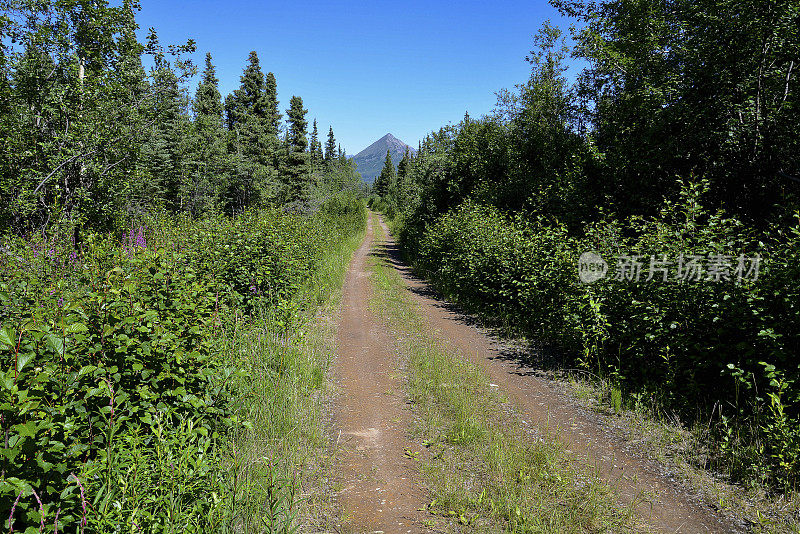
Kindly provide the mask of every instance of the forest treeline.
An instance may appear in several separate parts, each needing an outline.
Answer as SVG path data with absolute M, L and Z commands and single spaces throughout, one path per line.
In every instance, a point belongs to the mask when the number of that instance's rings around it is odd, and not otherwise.
M 164 47 L 151 27 L 144 43 L 137 41 L 136 2 L 126 1 L 120 7 L 101 2 L 4 2 L 0 14 L 0 126 L 4 146 L 0 158 L 0 226 L 18 234 L 43 228 L 52 222 L 108 229 L 152 208 L 198 215 L 211 212 L 240 213 L 249 208 L 282 206 L 301 211 L 313 210 L 334 191 L 357 188 L 358 176 L 337 145 L 332 128 L 319 133 L 315 119 L 311 130 L 301 96 L 292 96 L 284 116 L 280 110 L 274 73 L 264 73 L 256 52 L 250 53 L 238 88 L 222 99 L 211 53 L 207 54 L 195 95 L 191 99 L 186 86 L 198 69 L 187 57 L 197 49 L 194 41 Z
M 800 4 L 795 0 L 771 2 L 714 0 L 653 2 L 553 0 L 552 4 L 577 25 L 569 38 L 549 22 L 540 28 L 529 56 L 531 77 L 511 90 L 500 90 L 493 113 L 439 129 L 423 139 L 417 157 L 406 156 L 396 170 L 389 162 L 375 184 L 372 204 L 394 218 L 404 248 L 420 272 L 434 281 L 443 293 L 516 334 L 551 344 L 564 358 L 563 366 L 591 371 L 611 383 L 610 402 L 616 406 L 641 406 L 660 414 L 677 413 L 699 432 L 710 451 L 697 454 L 698 463 L 728 472 L 734 479 L 786 489 L 796 488 L 800 466 L 800 238 L 800 137 L 800 95 L 797 72 L 800 61 Z M 592 284 L 582 283 L 577 275 L 580 255 L 592 251 L 608 262 L 606 277 Z M 568 81 L 568 64 L 583 66 Z M 686 277 L 687 259 L 693 260 L 691 276 Z

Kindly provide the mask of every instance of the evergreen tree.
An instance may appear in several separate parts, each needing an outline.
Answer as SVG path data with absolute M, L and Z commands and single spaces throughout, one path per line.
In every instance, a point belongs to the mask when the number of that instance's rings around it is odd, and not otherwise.
M 217 204 L 223 192 L 227 187 L 227 156 L 225 144 L 225 133 L 223 129 L 223 107 L 219 90 L 219 84 L 212 61 L 211 54 L 206 54 L 205 68 L 193 102 L 195 117 L 193 125 L 193 135 L 190 140 L 191 144 L 191 160 L 189 164 L 190 179 L 184 192 L 189 211 L 197 214 L 213 209 Z
M 216 75 L 215 68 L 212 62 L 212 57 L 210 53 L 207 53 L 205 59 L 205 67 L 200 84 L 198 86 L 193 106 L 194 111 L 196 115 L 222 121 L 223 109 L 219 87 L 219 81 Z
M 343 166 L 347 164 L 349 160 L 346 154 L 346 151 L 341 149 L 341 145 L 339 148 L 338 164 L 339 166 Z
M 306 110 L 303 106 L 302 98 L 294 95 L 290 101 L 290 107 L 287 111 L 288 120 L 287 145 L 288 152 L 287 157 L 287 181 L 289 197 L 288 201 L 303 200 L 305 196 L 305 189 L 307 180 L 309 155 L 306 148 L 308 148 Z
M 396 185 L 394 192 L 394 200 L 396 205 L 402 209 L 410 209 L 416 198 L 418 193 L 415 189 L 412 166 L 414 161 L 409 149 L 407 146 L 403 157 L 399 163 L 398 162 Z
M 387 149 L 384 166 L 376 180 L 373 187 L 374 191 L 382 198 L 387 198 L 391 190 L 395 187 L 396 177 L 395 167 L 392 161 L 390 150 Z
M 311 170 L 314 171 L 318 170 L 322 164 L 323 160 L 322 146 L 318 138 L 318 128 L 316 119 L 314 119 L 310 141 L 310 146 L 309 148 L 310 152 Z
M 333 127 L 329 127 L 329 131 L 326 143 L 325 148 L 324 158 L 327 166 L 330 168 L 332 167 L 334 160 L 336 156 L 336 142 L 332 128 Z
M 267 110 L 266 114 L 270 133 L 277 137 L 280 135 L 280 123 L 282 116 L 279 110 L 279 103 L 277 99 L 277 88 L 276 79 L 273 73 L 269 72 L 266 77 L 265 86 L 265 90 Z
M 251 51 L 248 58 L 248 63 L 243 74 L 241 79 L 240 98 L 241 105 L 247 110 L 260 117 L 265 117 L 267 111 L 264 105 L 265 87 L 265 79 L 261 69 L 259 59 L 255 51 Z
M 228 128 L 232 129 L 244 123 L 247 115 L 252 114 L 264 118 L 267 113 L 265 95 L 265 79 L 260 67 L 260 63 L 256 51 L 251 51 L 248 59 L 248 63 L 240 79 L 240 87 L 227 97 L 225 103 L 225 109 Z
M 240 211 L 249 206 L 267 203 L 274 197 L 277 184 L 278 153 L 278 142 L 272 126 L 272 99 L 270 91 L 276 86 L 269 84 L 262 72 L 256 52 L 250 52 L 248 63 L 241 77 L 241 86 L 226 98 L 225 107 L 229 141 L 229 150 L 233 164 L 232 177 L 228 187 L 227 202 L 230 211 Z
M 143 193 L 164 201 L 166 205 L 173 210 L 178 210 L 182 207 L 181 191 L 184 179 L 185 140 L 189 122 L 188 113 L 188 100 L 184 90 L 180 87 L 178 77 L 170 63 L 161 52 L 161 47 L 155 30 L 151 29 L 148 38 L 148 49 L 159 51 L 155 56 L 151 75 L 154 92 L 152 127 L 149 138 L 143 146 L 144 157 L 143 161 L 148 174 L 146 180 L 149 185 Z

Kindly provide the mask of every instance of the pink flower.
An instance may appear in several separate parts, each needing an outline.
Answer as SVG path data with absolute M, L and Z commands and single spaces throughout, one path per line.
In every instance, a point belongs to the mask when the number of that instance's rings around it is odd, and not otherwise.
M 10 513 L 8 521 L 8 525 L 11 533 L 12 531 L 13 533 L 13 516 L 15 512 L 15 509 L 21 497 L 22 493 L 22 491 L 20 491 L 11 509 L 11 513 Z

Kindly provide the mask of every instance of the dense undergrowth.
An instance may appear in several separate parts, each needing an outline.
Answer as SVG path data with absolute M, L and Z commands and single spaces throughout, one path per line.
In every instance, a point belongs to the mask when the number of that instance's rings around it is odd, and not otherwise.
M 281 462 L 279 449 L 264 470 L 243 469 L 236 449 L 241 437 L 251 429 L 247 383 L 259 377 L 282 376 L 295 383 L 291 341 L 316 290 L 308 286 L 325 263 L 327 254 L 363 228 L 366 214 L 361 200 L 343 195 L 329 199 L 316 215 L 303 217 L 265 210 L 230 218 L 213 215 L 200 219 L 145 216 L 123 235 L 87 234 L 76 243 L 72 232 L 5 240 L 0 273 L 0 352 L 4 361 L 0 393 L 0 430 L 3 442 L 0 459 L 0 510 L 8 510 L 3 528 L 36 532 L 167 532 L 256 531 L 290 525 L 296 483 L 277 467 Z M 259 368 L 247 363 L 247 355 L 259 354 Z
M 797 361 L 800 339 L 800 289 L 796 281 L 800 275 L 800 230 L 794 221 L 758 239 L 733 218 L 705 211 L 700 204 L 703 184 L 688 184 L 680 202 L 666 203 L 658 217 L 617 220 L 609 217 L 587 227 L 585 232 L 574 236 L 563 226 L 504 214 L 495 208 L 469 201 L 437 218 L 430 226 L 406 225 L 404 246 L 412 254 L 417 268 L 434 282 L 444 294 L 515 334 L 551 343 L 565 356 L 567 367 L 580 367 L 604 377 L 615 387 L 616 404 L 646 404 L 663 413 L 679 412 L 689 424 L 712 425 L 715 449 L 712 465 L 737 478 L 790 490 L 796 487 L 800 470 L 800 369 Z M 674 271 L 665 281 L 661 272 L 647 282 L 649 257 L 677 259 L 681 253 L 701 256 L 726 255 L 732 264 L 728 279 L 713 281 L 707 270 L 694 280 L 676 280 Z M 586 251 L 598 252 L 609 264 L 608 276 L 592 284 L 583 284 L 578 277 L 578 257 Z M 638 254 L 644 263 L 641 281 L 615 279 L 615 257 Z M 758 253 L 762 256 L 758 278 L 738 280 L 734 273 L 740 253 L 750 257 Z

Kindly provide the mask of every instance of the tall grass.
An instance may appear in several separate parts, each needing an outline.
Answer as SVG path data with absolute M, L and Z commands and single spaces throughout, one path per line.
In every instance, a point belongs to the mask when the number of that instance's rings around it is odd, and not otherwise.
M 356 222 L 349 233 L 324 252 L 318 266 L 292 301 L 295 327 L 287 331 L 279 317 L 264 309 L 255 320 L 235 323 L 224 338 L 226 359 L 236 362 L 242 373 L 238 376 L 235 388 L 236 413 L 250 424 L 236 435 L 230 446 L 231 471 L 236 487 L 236 529 L 240 532 L 293 532 L 304 523 L 323 521 L 327 513 L 324 509 L 330 506 L 325 495 L 318 492 L 318 467 L 325 452 L 322 406 L 327 374 L 335 348 L 328 318 L 338 306 L 344 278 L 351 256 L 365 236 L 365 213 L 361 223 Z

